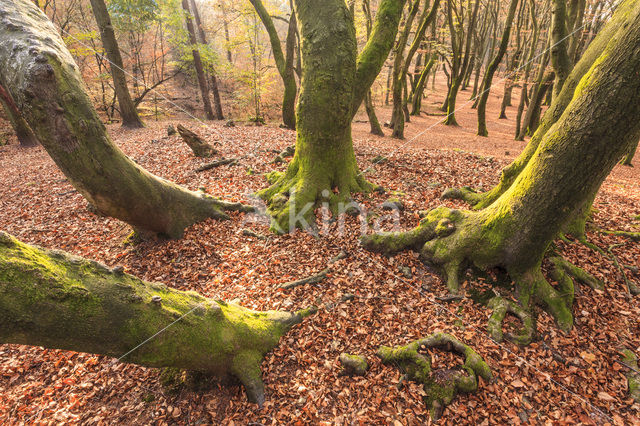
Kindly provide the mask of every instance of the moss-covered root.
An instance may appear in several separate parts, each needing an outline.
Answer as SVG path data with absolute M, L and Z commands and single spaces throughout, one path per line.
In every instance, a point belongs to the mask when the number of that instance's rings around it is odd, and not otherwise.
M 441 194 L 441 199 L 454 199 L 461 200 L 467 203 L 473 207 L 479 204 L 484 198 L 484 193 L 479 193 L 470 187 L 466 186 L 461 188 L 448 188 Z
M 443 207 L 439 207 L 428 212 L 426 216 L 422 218 L 418 226 L 411 230 L 403 232 L 386 232 L 368 235 L 361 238 L 361 245 L 368 250 L 389 255 L 405 250 L 413 250 L 420 251 L 422 260 L 438 268 L 445 277 L 450 292 L 457 293 L 459 289 L 459 276 L 466 259 L 462 252 L 454 247 L 458 242 L 462 247 L 464 238 L 451 241 L 445 240 L 448 236 L 452 235 L 468 215 L 463 211 Z
M 493 339 L 498 342 L 502 342 L 504 338 L 520 345 L 528 345 L 533 340 L 536 328 L 535 319 L 529 312 L 513 301 L 498 296 L 493 298 L 489 301 L 488 305 L 493 311 L 488 323 L 488 332 Z M 507 333 L 503 334 L 502 328 L 502 324 L 507 314 L 511 314 L 519 319 L 522 323 L 522 328 L 518 334 Z
M 640 403 L 640 375 L 638 365 L 638 359 L 636 355 L 631 351 L 627 349 L 621 351 L 622 358 L 622 362 L 630 369 L 626 374 L 628 383 L 628 387 L 629 395 L 638 403 Z
M 550 257 L 549 260 L 554 266 L 552 273 L 552 278 L 559 283 L 566 279 L 563 275 L 567 275 L 580 283 L 588 286 L 593 289 L 600 290 L 604 290 L 604 283 L 581 268 L 572 264 L 562 257 L 557 256 L 555 257 Z
M 510 273 L 515 282 L 518 299 L 522 307 L 526 310 L 530 310 L 535 302 L 540 305 L 555 319 L 558 326 L 562 331 L 567 332 L 573 327 L 573 316 L 571 310 L 574 297 L 574 291 L 573 282 L 569 276 L 558 268 L 552 273 L 558 281 L 558 285 L 556 289 L 549 283 L 543 275 L 539 267 L 536 267 L 531 270 L 524 273 Z
M 415 341 L 407 345 L 394 348 L 381 346 L 377 353 L 384 364 L 397 366 L 405 375 L 403 378 L 422 383 L 426 394 L 424 400 L 431 413 L 433 419 L 437 421 L 445 407 L 451 403 L 457 394 L 464 392 L 475 392 L 478 387 L 478 376 L 487 381 L 493 380 L 491 371 L 484 359 L 470 347 L 449 334 L 441 333 L 436 333 L 426 338 Z M 435 348 L 456 353 L 464 357 L 464 364 L 457 369 L 442 369 L 432 370 L 430 361 L 426 355 L 420 352 L 430 348 Z
M 216 376 L 236 376 L 244 385 L 250 399 L 258 403 L 264 402 L 264 386 L 261 379 L 260 365 L 265 354 L 278 344 L 279 339 L 293 326 L 316 310 L 312 308 L 295 313 L 273 311 L 257 312 L 240 306 L 206 298 L 194 292 L 181 292 L 157 283 L 149 283 L 124 273 L 121 268 L 111 269 L 99 263 L 57 251 L 45 250 L 22 243 L 5 233 L 0 232 L 0 343 L 14 343 L 85 352 L 117 357 L 122 361 L 150 367 L 171 367 Z
M 327 167 L 316 167 L 300 166 L 301 160 L 296 155 L 289 165 L 286 172 L 282 174 L 277 173 L 269 174 L 267 178 L 271 186 L 266 189 L 259 191 L 257 195 L 267 203 L 267 212 L 271 218 L 271 230 L 280 234 L 292 232 L 296 229 L 313 230 L 315 226 L 315 208 L 321 206 L 327 206 L 334 216 L 343 213 L 354 214 L 360 211 L 360 206 L 351 199 L 351 193 L 366 193 L 372 191 L 375 187 L 371 184 L 358 172 L 355 161 L 349 166 L 335 168 L 335 173 L 330 173 Z
M 353 355 L 346 353 L 342 353 L 339 357 L 340 362 L 342 366 L 341 375 L 356 376 L 364 376 L 366 373 L 369 367 L 368 363 L 365 357 L 358 355 Z

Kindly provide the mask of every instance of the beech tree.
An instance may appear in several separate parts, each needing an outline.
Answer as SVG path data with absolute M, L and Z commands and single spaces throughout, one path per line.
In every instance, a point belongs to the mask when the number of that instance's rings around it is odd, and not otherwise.
M 55 250 L 46 250 L 25 244 L 0 230 L 0 343 L 11 343 L 85 352 L 115 357 L 124 362 L 150 367 L 170 367 L 217 376 L 234 376 L 244 385 L 250 400 L 261 405 L 265 399 L 260 367 L 265 354 L 276 346 L 279 340 L 290 328 L 315 311 L 311 308 L 294 313 L 273 311 L 257 312 L 235 304 L 206 298 L 195 293 L 175 290 L 159 283 L 146 282 L 117 269 L 111 269 L 102 264 Z
M 268 34 L 276 66 L 284 84 L 284 90 L 282 108 L 282 114 L 283 124 L 288 128 L 295 129 L 296 118 L 295 117 L 295 104 L 297 92 L 297 86 L 294 69 L 294 56 L 296 37 L 296 19 L 293 12 L 289 20 L 286 40 L 285 53 L 283 53 L 281 43 L 275 26 L 272 19 L 261 0 L 250 0 L 262 22 Z
M 512 312 L 523 321 L 523 332 L 512 339 L 524 344 L 530 342 L 535 330 L 531 309 L 537 303 L 553 316 L 561 330 L 569 330 L 572 326 L 573 279 L 595 287 L 601 285 L 595 279 L 556 255 L 549 257 L 551 276 L 559 287 L 553 287 L 541 272 L 541 265 L 552 241 L 573 221 L 582 214 L 584 205 L 589 205 L 601 184 L 614 166 L 636 144 L 640 128 L 640 77 L 640 0 L 627 0 L 621 5 L 569 76 L 547 115 L 558 114 L 557 118 L 539 137 L 539 144 L 510 186 L 481 210 L 464 211 L 442 207 L 430 211 L 415 229 L 405 232 L 376 234 L 363 237 L 363 245 L 369 249 L 391 254 L 403 250 L 418 250 L 424 261 L 440 269 L 451 292 L 458 292 L 461 272 L 471 265 L 481 268 L 502 267 L 515 282 L 514 288 L 519 304 L 503 298 L 493 299 L 490 305 L 495 309 L 489 329 L 495 338 L 503 338 L 500 324 L 506 312 Z M 558 103 L 567 100 L 560 113 Z
M 142 128 L 144 125 L 137 112 L 136 107 L 131 97 L 128 87 L 122 59 L 121 55 L 109 14 L 104 0 L 91 0 L 92 9 L 99 29 L 102 42 L 109 63 L 114 86 L 115 94 L 118 100 L 119 110 L 122 120 L 122 126 L 132 128 Z
M 57 30 L 44 14 L 29 0 L 0 0 L 0 14 L 4 23 L 0 27 L 0 85 L 6 88 L 44 148 L 76 189 L 101 213 L 125 221 L 138 231 L 155 233 L 172 238 L 179 238 L 187 226 L 210 217 L 221 219 L 229 218 L 224 210 L 251 211 L 250 207 L 237 203 L 227 203 L 202 193 L 192 192 L 151 174 L 125 156 L 109 137 L 86 93 L 78 69 Z
M 320 200 L 328 202 L 335 213 L 340 202 L 348 203 L 351 193 L 371 191 L 374 187 L 365 180 L 358 170 L 351 137 L 351 121 L 381 69 L 394 42 L 405 0 L 384 0 L 380 2 L 371 36 L 361 53 L 357 56 L 357 46 L 352 15 L 344 0 L 328 0 L 322 3 L 310 0 L 295 0 L 294 9 L 301 37 L 302 67 L 301 87 L 297 106 L 296 123 L 297 133 L 295 155 L 284 173 L 276 176 L 274 184 L 258 194 L 268 203 L 268 212 L 272 218 L 272 229 L 278 232 L 284 232 L 313 223 L 314 206 Z

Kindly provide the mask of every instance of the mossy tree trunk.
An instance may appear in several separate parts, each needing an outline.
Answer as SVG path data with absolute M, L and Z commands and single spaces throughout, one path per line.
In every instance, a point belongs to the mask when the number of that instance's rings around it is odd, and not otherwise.
M 31 128 L 23 117 L 11 96 L 5 88 L 0 83 L 0 103 L 5 111 L 19 142 L 22 147 L 31 147 L 39 144 L 38 140 Z
M 277 232 L 289 232 L 296 228 L 306 228 L 314 226 L 314 208 L 319 201 L 327 202 L 335 213 L 339 211 L 339 206 L 349 204 L 351 193 L 368 191 L 373 188 L 358 171 L 351 135 L 351 121 L 383 65 L 393 43 L 404 4 L 402 0 L 384 0 L 380 3 L 371 36 L 358 57 L 352 16 L 345 2 L 340 0 L 329 0 L 321 3 L 309 0 L 295 0 L 294 7 L 301 39 L 303 69 L 296 118 L 297 136 L 295 154 L 286 171 L 271 187 L 260 192 L 260 196 L 268 202 L 268 212 L 272 218 L 272 229 Z
M 516 10 L 519 0 L 511 0 L 505 21 L 505 25 L 499 47 L 498 51 L 486 70 L 480 90 L 480 94 L 477 107 L 478 126 L 477 133 L 480 136 L 488 136 L 486 124 L 486 106 L 490 93 L 493 77 L 508 47 L 511 30 Z
M 413 97 L 412 102 L 412 106 L 411 115 L 417 116 L 421 114 L 422 100 L 424 93 L 425 85 L 428 78 L 430 72 L 436 62 L 437 58 L 437 52 L 431 55 L 429 61 L 425 65 L 419 77 Z
M 202 61 L 198 47 L 197 39 L 193 23 L 193 15 L 190 8 L 189 0 L 182 0 L 182 6 L 184 13 L 184 17 L 189 39 L 189 44 L 191 45 L 195 71 L 201 94 L 205 113 L 207 120 L 213 120 L 216 118 L 213 112 L 209 95 L 209 89 Z
M 113 81 L 115 94 L 118 100 L 119 110 L 122 120 L 122 126 L 132 128 L 142 128 L 144 125 L 137 112 L 136 108 L 129 91 L 123 63 L 119 48 L 109 14 L 104 0 L 91 0 L 91 5 L 100 33 L 102 44 L 109 62 Z
M 370 125 L 370 132 L 375 135 L 384 136 L 384 133 L 381 126 L 375 111 L 371 90 L 369 90 L 366 95 L 364 100 L 365 108 Z M 371 33 L 373 25 L 370 4 L 369 0 L 362 0 L 362 7 L 366 22 L 367 39 L 371 38 Z
M 287 128 L 294 129 L 296 125 L 295 108 L 295 104 L 297 92 L 297 85 L 294 72 L 294 56 L 296 19 L 294 14 L 292 13 L 289 23 L 286 41 L 286 56 L 283 52 L 277 31 L 272 19 L 261 0 L 250 0 L 263 24 L 268 34 L 277 69 L 281 77 L 284 84 L 284 91 L 282 109 L 282 115 L 283 123 Z
M 478 193 L 461 190 L 448 190 L 443 196 L 450 198 L 461 198 L 473 205 L 475 209 L 481 209 L 490 205 L 512 185 L 515 180 L 528 163 L 538 148 L 545 135 L 561 116 L 573 98 L 577 87 L 583 77 L 589 70 L 594 63 L 601 55 L 611 38 L 626 24 L 631 10 L 636 0 L 626 0 L 618 8 L 608 24 L 602 29 L 591 43 L 578 62 L 572 69 L 570 74 L 564 83 L 562 91 L 553 100 L 552 104 L 545 113 L 538 127 L 526 147 L 514 161 L 502 171 L 501 177 L 498 185 L 486 193 Z M 529 109 L 531 109 L 533 103 L 539 101 L 540 96 L 535 100 L 532 94 Z M 521 132 L 522 138 L 525 130 L 526 120 Z
M 553 270 L 553 278 L 561 284 L 557 289 L 551 286 L 540 271 L 543 257 L 554 238 L 582 212 L 613 167 L 637 140 L 640 129 L 640 77 L 640 1 L 632 0 L 627 20 L 609 40 L 602 52 L 581 79 L 568 105 L 557 121 L 544 135 L 536 151 L 510 187 L 494 202 L 483 210 L 470 212 L 440 208 L 431 211 L 414 230 L 404 233 L 386 233 L 365 237 L 363 243 L 368 248 L 389 253 L 405 249 L 418 249 L 425 261 L 439 268 L 445 276 L 450 291 L 458 292 L 460 275 L 470 263 L 480 268 L 499 266 L 505 269 L 515 281 L 515 290 L 522 308 L 529 311 L 536 302 L 544 307 L 556 320 L 561 330 L 572 328 L 573 283 L 568 274 L 582 280 L 573 268 L 557 265 Z
M 278 344 L 279 339 L 313 309 L 292 313 L 272 311 L 257 312 L 232 304 L 203 297 L 194 292 L 177 291 L 159 283 L 150 283 L 98 263 L 58 251 L 43 250 L 23 243 L 0 231 L 0 343 L 11 343 L 85 352 L 116 357 L 121 361 L 149 367 L 171 367 L 218 376 L 234 376 L 245 386 L 249 400 L 262 404 L 265 399 L 260 367 L 264 355 Z
M 553 88 L 553 97 L 557 96 L 560 92 L 571 70 L 572 64 L 568 51 L 568 46 L 569 42 L 567 32 L 567 4 L 566 0 L 553 0 L 553 4 L 551 26 L 550 32 L 551 36 L 550 40 L 551 44 L 551 61 L 555 74 L 555 80 Z
M 532 34 L 530 42 L 530 46 L 526 62 L 523 79 L 520 99 L 517 112 L 516 123 L 515 138 L 519 136 L 521 128 L 522 116 L 525 106 L 528 102 L 528 81 L 539 37 L 539 27 L 536 13 L 535 0 L 528 0 L 529 7 L 530 19 L 532 30 Z
M 128 223 L 138 230 L 156 233 L 175 238 L 180 237 L 187 226 L 210 217 L 226 219 L 225 209 L 249 211 L 248 207 L 235 203 L 225 203 L 208 196 L 190 191 L 151 174 L 126 157 L 110 139 L 85 91 L 79 71 L 57 30 L 42 12 L 29 0 L 0 1 L 0 15 L 5 23 L 0 26 L 0 84 L 6 88 L 43 146 L 74 187 L 100 212 Z

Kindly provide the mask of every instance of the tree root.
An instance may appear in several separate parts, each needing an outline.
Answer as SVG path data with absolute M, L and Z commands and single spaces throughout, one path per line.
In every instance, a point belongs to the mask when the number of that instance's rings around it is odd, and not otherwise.
M 613 249 L 625 245 L 626 243 L 613 244 L 608 247 L 606 251 L 602 249 L 598 246 L 594 244 L 589 242 L 585 239 L 581 239 L 579 242 L 589 248 L 599 253 L 604 256 L 609 258 L 622 276 L 630 296 L 635 296 L 640 294 L 640 289 L 635 283 L 628 279 L 624 269 L 626 266 L 621 265 L 617 258 L 613 252 Z M 630 267 L 629 269 L 633 271 Z
M 640 240 L 640 232 L 618 231 L 604 230 L 600 229 L 599 232 L 610 235 L 619 236 L 621 236 L 629 239 L 635 242 L 639 242 Z
M 201 172 L 215 168 L 223 165 L 227 165 L 229 164 L 233 165 L 238 164 L 238 160 L 234 158 L 230 158 L 228 159 L 222 158 L 222 159 L 209 163 L 199 167 L 194 171 L 199 172 Z
M 480 355 L 475 352 L 471 347 L 461 342 L 451 335 L 443 333 L 436 333 L 426 338 L 417 340 L 407 345 L 394 348 L 383 346 L 379 348 L 377 354 L 385 365 L 395 365 L 405 374 L 403 378 L 421 383 L 426 394 L 424 401 L 429 409 L 434 420 L 439 419 L 445 407 L 450 404 L 457 395 L 463 392 L 467 393 L 474 392 L 478 389 L 478 376 L 489 382 L 493 377 L 489 367 Z M 440 369 L 432 370 L 430 361 L 427 356 L 419 352 L 428 348 L 435 348 L 459 354 L 465 358 L 464 364 L 458 369 Z
M 604 290 L 604 283 L 593 276 L 581 268 L 572 264 L 562 257 L 556 256 L 554 257 L 550 257 L 549 259 L 555 267 L 552 273 L 555 275 L 551 276 L 558 282 L 563 279 L 562 274 L 564 273 L 569 275 L 580 283 L 586 285 L 595 290 Z
M 375 187 L 365 180 L 354 165 L 353 169 L 340 170 L 338 176 L 329 176 L 326 170 L 317 168 L 307 171 L 301 170 L 298 160 L 295 156 L 284 174 L 275 174 L 268 176 L 269 181 L 273 182 L 269 188 L 259 191 L 257 195 L 267 203 L 267 212 L 271 217 L 271 230 L 279 234 L 288 233 L 296 229 L 315 230 L 315 208 L 321 205 L 327 207 L 335 216 L 342 213 L 357 214 L 360 210 L 360 206 L 351 199 L 351 193 L 364 193 L 372 191 Z
M 484 218 L 481 212 L 467 212 L 440 207 L 429 212 L 416 228 L 403 232 L 387 232 L 364 236 L 360 242 L 366 249 L 389 255 L 406 250 L 418 251 L 423 262 L 438 269 L 443 276 L 450 293 L 455 294 L 459 293 L 461 276 L 470 264 L 482 269 L 503 265 L 516 284 L 516 292 L 521 308 L 512 303 L 494 301 L 496 312 L 492 322 L 493 335 L 499 339 L 498 327 L 507 312 L 514 314 L 522 320 L 526 330 L 520 336 L 510 336 L 514 340 L 523 344 L 532 339 L 534 324 L 530 318 L 533 305 L 540 304 L 556 321 L 561 330 L 567 331 L 574 325 L 571 310 L 574 294 L 573 282 L 571 276 L 586 284 L 598 287 L 598 281 L 580 269 L 561 259 L 554 259 L 552 277 L 559 284 L 557 289 L 550 285 L 541 272 L 540 263 L 522 271 L 518 264 L 513 269 L 504 264 L 504 252 L 501 246 L 500 234 L 492 234 L 490 230 L 479 232 L 483 225 Z
M 533 315 L 516 303 L 500 296 L 496 296 L 489 301 L 488 306 L 494 310 L 488 322 L 488 334 L 497 342 L 502 342 L 504 338 L 520 345 L 526 346 L 533 341 L 536 328 L 535 319 Z M 521 333 L 514 335 L 510 333 L 503 334 L 502 328 L 502 324 L 507 314 L 511 314 L 519 318 L 523 325 Z
M 628 385 L 628 391 L 630 396 L 638 403 L 640 403 L 640 371 L 638 367 L 638 359 L 636 355 L 631 351 L 625 348 L 621 353 L 622 357 L 622 364 L 630 370 L 626 374 Z
M 327 268 L 318 273 L 303 279 L 298 280 L 285 283 L 278 285 L 277 289 L 278 288 L 287 290 L 299 286 L 307 284 L 314 284 L 318 283 L 322 281 L 326 278 L 327 274 L 331 272 L 331 268 Z
M 461 200 L 467 203 L 472 206 L 475 206 L 480 203 L 483 199 L 483 193 L 478 193 L 470 187 L 466 186 L 461 188 L 449 188 L 444 191 L 441 196 L 441 199 L 456 199 Z

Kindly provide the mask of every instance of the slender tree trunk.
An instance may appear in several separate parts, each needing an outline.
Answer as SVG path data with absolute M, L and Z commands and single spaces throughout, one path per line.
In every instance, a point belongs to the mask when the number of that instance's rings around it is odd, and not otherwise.
M 477 106 L 478 126 L 477 134 L 480 136 L 488 136 L 486 124 L 486 105 L 489 97 L 493 76 L 499 65 L 505 53 L 508 46 L 510 34 L 516 10 L 518 4 L 518 0 L 511 0 L 511 1 L 505 22 L 505 26 L 498 51 L 495 57 L 490 64 L 485 73 Z
M 0 103 L 6 113 L 19 142 L 22 147 L 31 147 L 39 144 L 38 140 L 31 128 L 23 117 L 11 96 L 1 84 L 0 87 Z
M 637 150 L 638 144 L 637 142 L 636 144 L 632 146 L 626 154 L 621 162 L 622 165 L 631 166 L 633 167 L 632 161 L 634 157 Z
M 0 343 L 15 343 L 119 357 L 119 361 L 151 367 L 171 367 L 218 376 L 234 376 L 244 385 L 250 400 L 261 405 L 265 400 L 260 368 L 264 355 L 276 346 L 280 338 L 294 325 L 315 310 L 309 309 L 295 314 L 275 311 L 257 312 L 232 304 L 203 297 L 193 292 L 182 292 L 158 283 L 150 283 L 92 261 L 58 251 L 47 251 L 23 243 L 0 231 Z M 156 334 L 167 327 L 172 327 L 164 333 Z
M 227 15 L 226 7 L 224 6 L 224 2 L 220 2 L 220 6 L 222 14 L 223 27 L 226 45 L 225 45 L 227 60 L 229 63 L 233 63 L 233 59 L 232 54 L 230 47 L 231 43 L 229 29 L 229 25 Z
M 189 4 L 189 0 L 182 0 L 182 7 L 185 13 L 185 19 L 188 35 L 189 33 L 189 42 L 192 47 L 192 52 L 196 74 L 203 102 L 204 109 L 207 120 L 214 120 L 215 116 L 213 112 L 209 95 L 209 90 L 200 53 L 198 48 L 196 35 L 192 20 L 193 16 Z
M 218 82 L 215 70 L 211 67 L 208 71 L 209 77 L 211 84 L 211 90 L 214 99 L 215 113 L 216 119 L 223 120 L 224 118 L 221 99 L 219 91 Z M 198 34 L 200 39 L 200 43 L 206 45 L 208 44 L 206 36 L 201 20 L 199 10 L 194 0 L 190 0 L 190 7 L 192 11 L 196 26 L 198 29 Z
M 372 99 L 371 92 L 368 92 L 365 98 L 365 107 L 368 118 L 370 125 L 370 132 L 375 135 L 384 136 L 384 133 L 378 120 L 373 103 Z
M 139 230 L 153 232 L 175 238 L 180 237 L 187 226 L 210 217 L 223 219 L 228 217 L 223 211 L 228 209 L 248 211 L 247 207 L 239 204 L 222 202 L 206 195 L 192 192 L 151 174 L 126 157 L 110 139 L 87 95 L 78 68 L 55 27 L 33 3 L 27 0 L 0 0 L 0 15 L 12 22 L 12 26 L 0 25 L 0 83 L 8 90 L 44 148 L 73 185 L 99 212 L 126 222 Z
M 436 62 L 437 54 L 434 52 L 422 71 L 417 84 L 412 101 L 412 108 L 411 115 L 417 116 L 420 115 L 423 95 L 424 93 L 424 88 L 430 72 Z
M 551 62 L 556 76 L 553 88 L 552 96 L 554 97 L 559 94 L 571 70 L 572 64 L 568 52 L 567 27 L 566 20 L 567 22 L 566 0 L 553 0 L 553 4 L 551 28 Z
M 277 68 L 284 84 L 284 95 L 282 111 L 284 126 L 294 130 L 296 125 L 295 108 L 295 103 L 297 91 L 297 85 L 294 73 L 294 57 L 295 39 L 296 19 L 293 13 L 290 19 L 286 43 L 286 57 L 282 50 L 280 39 L 272 19 L 261 0 L 250 0 L 268 33 L 272 50 Z
M 128 87 L 122 59 L 108 11 L 106 6 L 104 0 L 91 0 L 92 9 L 100 32 L 102 42 L 107 58 L 109 62 L 114 85 L 114 90 L 118 100 L 118 103 L 123 126 L 131 128 L 142 128 L 144 126 L 137 112 L 135 105 L 132 100 Z

